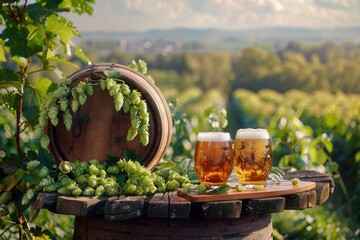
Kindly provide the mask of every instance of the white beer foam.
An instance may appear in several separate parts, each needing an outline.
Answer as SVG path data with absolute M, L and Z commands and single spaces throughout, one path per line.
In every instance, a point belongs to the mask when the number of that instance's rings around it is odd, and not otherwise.
M 255 129 L 251 128 L 247 128 L 245 129 L 240 129 L 238 130 L 236 135 L 236 139 L 269 139 L 270 137 L 268 131 L 265 129 L 259 129 L 261 128 Z
M 230 134 L 226 132 L 199 132 L 197 136 L 197 141 L 210 142 L 219 142 L 230 141 L 231 139 Z

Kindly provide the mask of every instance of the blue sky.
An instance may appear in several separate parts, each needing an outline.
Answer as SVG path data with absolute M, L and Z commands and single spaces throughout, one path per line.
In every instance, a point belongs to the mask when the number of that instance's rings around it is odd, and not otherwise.
M 360 26 L 360 0 L 96 0 L 94 7 L 94 14 L 90 17 L 86 15 L 80 16 L 66 16 L 77 26 L 80 31 L 125 31 L 129 30 L 136 31 L 141 31 L 151 29 L 167 29 L 177 27 L 206 28 L 239 29 L 248 29 L 264 27 L 284 26 L 317 28 L 322 27 Z

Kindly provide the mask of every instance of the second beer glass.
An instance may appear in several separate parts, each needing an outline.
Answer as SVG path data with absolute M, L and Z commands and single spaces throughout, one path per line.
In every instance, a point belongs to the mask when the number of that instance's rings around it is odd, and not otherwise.
M 198 176 L 202 184 L 208 185 L 217 186 L 225 184 L 230 175 L 232 171 L 232 165 L 233 155 L 231 137 L 229 133 L 223 132 L 200 132 L 197 137 L 195 148 L 195 169 Z
M 241 184 L 245 185 L 250 187 L 254 185 L 266 185 L 267 178 L 270 172 L 272 165 L 272 153 L 271 142 L 269 134 L 266 129 L 238 129 L 236 136 L 234 150 L 234 169 L 237 176 Z

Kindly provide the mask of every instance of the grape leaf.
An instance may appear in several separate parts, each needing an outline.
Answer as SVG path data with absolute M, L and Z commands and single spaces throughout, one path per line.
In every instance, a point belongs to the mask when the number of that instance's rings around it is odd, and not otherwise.
M 0 35 L 0 36 L 5 42 L 5 46 L 9 47 L 11 55 L 15 56 L 22 56 L 26 58 L 30 56 L 27 51 L 27 41 L 28 43 L 27 37 L 29 33 L 28 29 L 25 27 L 8 27 L 3 30 L 3 31 Z
M 45 23 L 46 19 L 53 14 L 57 12 L 69 11 L 69 9 L 67 8 L 59 8 L 59 4 L 64 1 L 62 0 L 54 0 L 50 1 L 47 1 L 45 6 L 39 3 L 35 3 L 31 4 L 28 5 L 28 13 L 30 18 L 36 23 L 41 23 L 41 24 Z
M 38 101 L 41 103 L 46 94 L 48 93 L 49 89 L 53 89 L 56 85 L 50 79 L 46 78 L 41 78 L 37 80 L 35 84 L 35 90 L 37 97 Z
M 52 16 L 49 16 L 46 22 L 46 31 L 48 31 L 58 36 L 63 43 L 68 43 L 73 36 L 76 29 L 73 27 L 72 23 L 68 21 L 64 18 L 60 16 L 54 15 L 50 15 Z
M 20 78 L 19 80 L 19 75 L 14 71 L 0 66 L 0 89 L 5 88 L 13 87 L 20 91 L 21 85 Z
M 39 108 L 39 103 L 36 91 L 32 86 L 27 86 L 24 88 L 23 101 L 23 107 L 22 105 L 23 116 L 28 120 L 31 125 L 31 126 L 35 126 L 38 122 Z
M 120 79 L 121 74 L 119 72 L 111 70 L 105 70 L 104 73 L 106 77 L 111 78 Z

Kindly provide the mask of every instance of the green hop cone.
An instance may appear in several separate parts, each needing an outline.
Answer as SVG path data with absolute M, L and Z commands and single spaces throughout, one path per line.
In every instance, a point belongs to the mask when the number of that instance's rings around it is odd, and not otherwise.
M 125 172 L 129 175 L 134 174 L 136 173 L 138 169 L 137 170 L 137 166 L 136 163 L 130 160 L 128 161 L 127 161 L 124 167 Z
M 70 131 L 70 130 L 72 126 L 72 116 L 69 110 L 65 110 L 67 111 L 64 111 L 63 116 L 63 121 L 65 126 L 68 131 Z
M 243 185 L 239 184 L 238 183 L 235 187 L 236 191 L 238 192 L 242 192 L 246 190 L 246 189 Z
M 88 180 L 87 182 L 88 186 L 93 187 L 91 188 L 95 188 L 98 184 L 97 177 L 95 175 L 91 175 Z
M 106 88 L 106 82 L 107 84 L 106 80 L 100 80 L 100 88 L 103 90 L 107 89 Z
M 33 161 L 29 161 L 26 165 L 26 169 L 30 171 L 34 170 L 39 166 L 41 162 L 37 160 L 31 160 Z
M 127 141 L 131 141 L 137 136 L 138 132 L 138 130 L 136 128 L 130 127 L 127 134 Z
M 293 184 L 294 186 L 299 184 L 300 183 L 300 179 L 296 178 L 295 178 L 291 179 L 292 186 Z
M 107 190 L 106 188 L 105 195 L 108 197 L 117 196 L 119 194 L 119 190 L 116 188 L 108 188 Z
M 128 113 L 129 112 L 131 107 L 131 103 L 130 99 L 126 98 L 125 97 L 123 105 L 123 109 L 124 113 Z
M 35 175 L 39 177 L 39 178 L 43 178 L 47 177 L 49 173 L 49 169 L 45 166 L 43 167 L 39 170 L 34 170 L 33 173 Z
M 59 184 L 63 187 L 66 186 L 72 182 L 73 180 L 65 174 L 59 174 L 58 180 Z
M 74 164 L 68 161 L 61 161 L 58 167 L 58 168 L 62 173 L 66 174 L 71 172 L 74 168 Z
M 12 195 L 11 191 L 6 191 L 2 193 L 1 192 L 0 199 L 0 206 L 4 204 L 6 204 L 11 200 L 12 196 Z
M 182 192 L 186 194 L 189 194 L 191 190 L 192 184 L 188 183 L 183 185 L 182 186 Z
M 100 170 L 99 169 L 95 164 L 91 164 L 89 167 L 89 172 L 92 176 L 93 175 L 97 176 L 99 174 Z
M 123 95 L 126 96 L 130 94 L 130 89 L 128 85 L 123 83 L 123 84 L 120 85 L 120 90 Z
M 54 179 L 52 177 L 48 176 L 40 180 L 40 183 L 39 181 L 38 185 L 43 188 L 47 186 L 55 184 L 54 183 Z
M 79 186 L 84 188 L 85 187 L 88 185 L 88 180 L 90 175 L 88 174 L 83 174 L 85 175 L 80 175 L 75 179 Z
M 64 112 L 68 110 L 69 104 L 69 102 L 67 98 L 61 98 L 63 99 L 59 99 L 58 101 L 59 107 L 60 105 L 60 110 Z
M 76 98 L 72 98 L 74 99 L 71 101 L 71 109 L 74 113 L 75 112 L 78 110 L 79 106 L 79 102 Z
M 54 192 L 58 190 L 57 184 L 54 183 L 50 185 L 44 187 L 43 190 L 45 192 Z
M 106 171 L 104 169 L 100 169 L 102 170 L 99 170 L 99 172 L 98 176 L 102 178 L 105 178 L 107 175 Z
M 133 105 L 136 105 L 140 103 L 141 99 L 141 93 L 136 90 L 133 90 L 130 95 L 130 100 Z
M 119 173 L 120 171 L 119 167 L 116 165 L 112 165 L 108 167 L 107 168 L 106 170 L 108 174 L 113 174 L 115 175 Z
M 93 90 L 93 86 L 88 84 L 86 84 L 85 87 L 85 91 L 86 95 L 91 96 L 92 96 L 94 91 Z
M 75 90 L 78 94 L 83 94 L 84 92 L 84 86 L 83 82 L 80 82 L 80 83 L 76 85 L 73 91 Z
M 49 136 L 45 135 L 43 135 L 40 140 L 41 147 L 45 149 L 49 146 L 50 142 L 50 140 Z
M 114 97 L 114 103 L 115 109 L 116 111 L 120 111 L 122 107 L 124 102 L 124 98 L 122 94 L 119 92 L 117 93 L 115 93 L 113 99 Z
M 1 207 L 0 205 L 0 217 L 1 217 L 5 216 L 9 214 L 9 210 L 7 206 L 6 205 L 2 205 Z
M 83 194 L 85 196 L 94 196 L 95 194 L 95 190 L 94 189 L 90 187 L 86 187 L 83 191 L 82 195 Z
M 30 188 L 31 189 L 28 189 L 24 195 L 23 195 L 21 203 L 23 204 L 21 205 L 25 205 L 27 204 L 33 199 L 35 195 L 35 191 L 34 190 Z
M 95 194 L 97 196 L 101 196 L 105 194 L 105 188 L 101 185 L 100 185 L 96 187 Z
M 75 196 L 79 196 L 83 193 L 82 192 L 81 188 L 77 187 L 78 188 L 75 188 L 71 191 L 71 195 L 77 197 Z
M 202 194 L 200 193 L 206 193 L 207 189 L 207 187 L 203 184 L 199 184 L 197 187 L 198 193 Z
M 157 185 L 156 184 L 157 190 L 157 191 L 162 193 L 166 192 L 167 188 L 166 190 L 166 184 L 165 183 L 161 183 Z
M 171 180 L 166 183 L 166 187 L 167 191 L 174 191 L 181 186 L 180 185 L 176 180 Z
M 132 182 L 126 182 L 124 186 L 124 191 L 126 194 L 131 195 L 135 194 L 136 190 L 137 190 L 137 186 L 136 185 L 131 183 Z
M 254 185 L 253 188 L 254 190 L 259 191 L 266 189 L 265 188 L 265 186 L 263 185 Z
M 80 105 L 84 105 L 87 99 L 87 96 L 84 94 L 79 94 L 78 100 Z
M 112 188 L 116 186 L 117 185 L 116 180 L 113 179 L 108 177 L 109 178 L 103 179 L 104 180 L 100 183 L 104 188 L 108 189 L 106 188 Z

